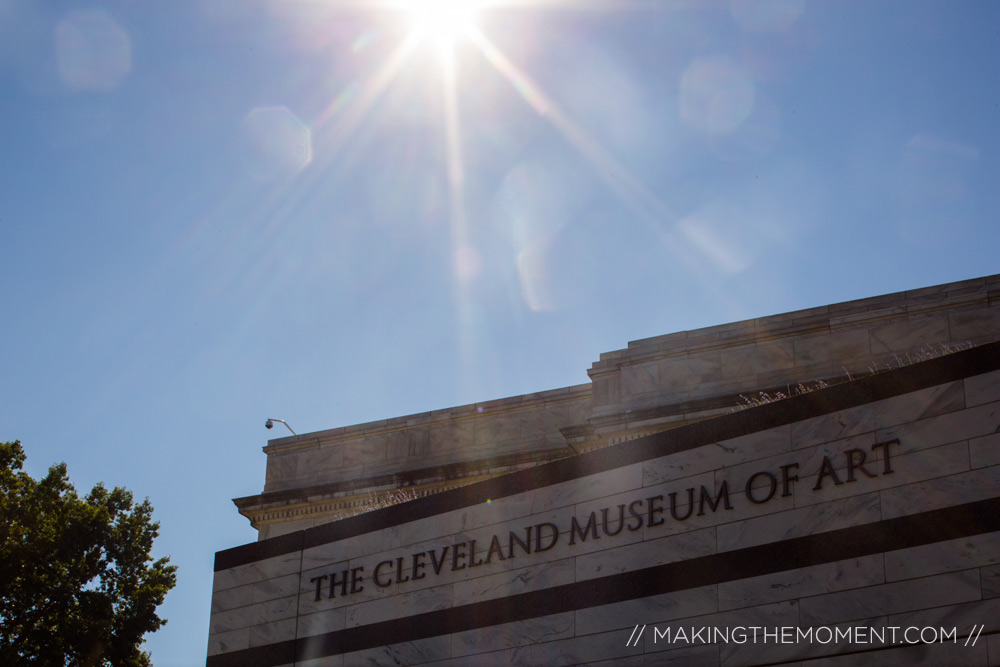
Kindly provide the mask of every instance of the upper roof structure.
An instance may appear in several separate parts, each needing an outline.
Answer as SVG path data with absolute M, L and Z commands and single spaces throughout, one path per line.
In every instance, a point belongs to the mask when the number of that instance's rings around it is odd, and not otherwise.
M 591 383 L 270 440 L 264 450 L 267 455 L 266 481 L 262 494 L 233 500 L 242 514 L 250 519 L 262 540 L 333 521 L 371 508 L 426 495 L 689 424 L 755 404 L 913 363 L 1000 339 L 1000 274 L 981 278 L 802 310 L 630 342 L 626 348 L 601 354 L 588 371 Z

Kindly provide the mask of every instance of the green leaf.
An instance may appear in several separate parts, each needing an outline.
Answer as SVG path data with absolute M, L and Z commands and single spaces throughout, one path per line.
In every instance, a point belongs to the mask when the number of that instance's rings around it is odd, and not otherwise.
M 7 667 L 63 667 L 68 664 L 90 667 L 147 667 L 150 657 L 140 649 L 145 635 L 167 623 L 155 611 L 176 583 L 176 569 L 165 557 L 154 562 L 150 554 L 159 526 L 152 518 L 153 509 L 147 499 L 135 505 L 131 492 L 117 487 L 109 491 L 100 483 L 81 499 L 70 483 L 65 464 L 52 465 L 46 476 L 37 481 L 21 471 L 26 455 L 19 442 L 0 443 L 0 665 Z

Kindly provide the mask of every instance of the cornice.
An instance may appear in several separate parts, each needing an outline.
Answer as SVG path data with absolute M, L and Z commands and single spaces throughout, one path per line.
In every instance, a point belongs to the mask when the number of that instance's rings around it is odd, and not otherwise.
M 591 384 L 587 383 L 547 391 L 539 392 L 404 416 L 269 440 L 263 451 L 268 454 L 333 444 L 368 437 L 408 430 L 416 426 L 428 427 L 451 422 L 478 419 L 536 409 L 541 406 L 585 401 L 589 401 L 591 394 Z

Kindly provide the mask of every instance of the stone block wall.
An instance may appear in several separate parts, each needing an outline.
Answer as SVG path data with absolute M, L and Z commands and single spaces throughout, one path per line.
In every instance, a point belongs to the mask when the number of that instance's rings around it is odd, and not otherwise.
M 999 665 L 1000 654 L 1000 344 L 994 343 L 547 463 L 374 512 L 217 553 L 208 667 L 387 665 L 740 665 L 791 664 L 811 667 L 849 665 Z M 810 641 L 749 640 L 750 628 L 809 633 Z M 899 634 L 912 627 L 936 634 L 937 641 L 909 643 Z M 839 630 L 854 640 L 822 641 Z M 697 628 L 716 632 L 708 642 Z
M 561 431 L 566 425 L 584 423 L 590 407 L 590 386 L 583 385 L 273 440 L 263 449 L 268 456 L 265 489 L 261 495 L 234 500 L 243 513 L 250 517 L 263 539 L 318 525 L 352 513 L 358 504 L 370 501 L 372 494 L 403 489 L 416 495 L 425 495 L 573 454 L 573 450 Z

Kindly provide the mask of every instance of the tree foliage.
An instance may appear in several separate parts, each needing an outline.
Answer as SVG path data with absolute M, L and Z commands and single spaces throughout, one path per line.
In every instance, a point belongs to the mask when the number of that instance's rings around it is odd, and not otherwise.
M 35 666 L 142 667 L 150 665 L 149 655 L 141 650 L 144 634 L 155 631 L 167 622 L 156 615 L 156 609 L 176 582 L 175 569 L 165 557 L 153 562 L 150 552 L 160 526 L 151 519 L 153 509 L 148 500 L 135 504 L 131 492 L 117 487 L 109 491 L 100 483 L 81 499 L 69 482 L 65 464 L 52 465 L 45 477 L 37 481 L 21 470 L 26 456 L 19 442 L 0 443 L 0 664 L 6 667 Z

